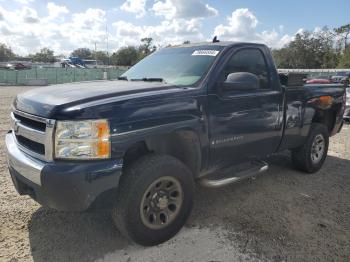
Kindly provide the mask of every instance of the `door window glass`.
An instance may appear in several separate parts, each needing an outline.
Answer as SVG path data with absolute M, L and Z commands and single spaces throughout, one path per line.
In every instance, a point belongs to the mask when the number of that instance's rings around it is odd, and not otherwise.
M 260 50 L 256 49 L 244 49 L 235 53 L 231 58 L 226 65 L 220 78 L 221 81 L 225 81 L 227 77 L 230 73 L 241 72 L 247 72 L 255 74 L 259 78 L 260 84 L 261 89 L 270 89 L 269 81 L 269 77 L 268 68 L 263 54 Z

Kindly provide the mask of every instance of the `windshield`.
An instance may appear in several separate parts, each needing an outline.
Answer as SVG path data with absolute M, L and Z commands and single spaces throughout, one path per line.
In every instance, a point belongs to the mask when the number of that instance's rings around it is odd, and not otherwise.
M 209 69 L 215 58 L 223 47 L 218 46 L 204 47 L 197 47 L 164 48 L 142 60 L 122 75 L 121 77 L 130 80 L 162 80 L 167 83 L 182 86 L 193 85 L 203 77 Z

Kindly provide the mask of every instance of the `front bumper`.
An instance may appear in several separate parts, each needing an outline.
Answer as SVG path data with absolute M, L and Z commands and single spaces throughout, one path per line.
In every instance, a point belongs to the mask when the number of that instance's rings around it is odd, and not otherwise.
M 45 162 L 32 157 L 28 155 L 19 149 L 11 132 L 6 135 L 6 143 L 9 171 L 15 187 L 19 194 L 24 195 L 29 195 L 35 200 L 44 206 L 64 211 L 83 211 L 90 207 L 95 200 L 106 193 L 114 191 L 118 187 L 119 179 L 122 173 L 122 162 L 117 160 L 85 161 L 63 161 Z

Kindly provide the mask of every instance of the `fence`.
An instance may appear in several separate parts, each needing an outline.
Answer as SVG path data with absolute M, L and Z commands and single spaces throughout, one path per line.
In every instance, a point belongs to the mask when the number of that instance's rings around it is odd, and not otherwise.
M 28 80 L 37 79 L 46 79 L 49 84 L 57 84 L 83 81 L 100 80 L 104 79 L 104 72 L 108 73 L 107 74 L 107 79 L 115 79 L 119 77 L 126 70 L 118 69 L 91 69 L 69 68 L 31 68 L 33 69 L 21 70 L 0 70 L 0 85 L 25 85 Z
M 350 71 L 349 67 L 348 69 L 278 69 L 278 72 L 281 73 L 304 73 L 308 75 L 310 77 L 330 76 L 332 76 L 336 74 L 338 72 L 350 72 Z

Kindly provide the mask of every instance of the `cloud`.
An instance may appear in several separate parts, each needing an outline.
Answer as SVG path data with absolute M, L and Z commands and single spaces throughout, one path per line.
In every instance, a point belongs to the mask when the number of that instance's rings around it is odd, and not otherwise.
M 120 7 L 121 10 L 132 13 L 136 14 L 136 17 L 139 18 L 143 17 L 146 13 L 145 7 L 146 3 L 146 0 L 126 0 Z
M 143 31 L 142 27 L 134 25 L 134 24 L 123 21 L 118 21 L 114 23 L 113 24 L 113 25 L 116 29 L 117 35 L 123 37 L 139 37 L 142 35 Z M 139 39 L 136 40 L 139 41 Z
M 273 48 L 280 48 L 284 46 L 294 39 L 294 36 L 291 36 L 286 34 L 281 36 L 279 33 L 274 30 L 270 31 L 264 31 L 260 33 L 257 33 L 257 37 L 256 41 L 259 42 L 261 42 Z
M 294 36 L 285 35 L 281 35 L 284 28 L 280 25 L 279 27 L 280 33 L 273 29 L 260 32 L 257 31 L 257 26 L 260 24 L 257 18 L 250 10 L 245 8 L 240 8 L 242 9 L 237 9 L 232 12 L 231 16 L 227 17 L 227 24 L 220 24 L 214 28 L 214 35 L 218 36 L 218 38 L 222 40 L 255 42 L 259 42 L 264 43 L 273 48 L 278 48 L 283 46 L 292 40 Z
M 39 22 L 39 18 L 36 10 L 33 9 L 28 7 L 24 7 L 21 12 L 21 16 L 24 22 L 26 23 L 30 23 L 30 24 L 34 23 L 38 23 Z
M 172 0 L 168 0 L 164 1 L 157 1 L 153 6 L 151 9 L 157 17 L 158 16 L 163 16 L 167 19 L 171 19 L 175 17 L 176 13 L 176 8 L 171 1 Z
M 162 46 L 170 43 L 173 44 L 177 44 L 181 43 L 186 40 L 197 41 L 203 40 L 204 38 L 200 31 L 200 27 L 201 25 L 198 19 L 176 19 L 172 20 L 166 20 L 162 21 L 159 25 L 153 26 L 141 26 L 135 25 L 131 23 L 123 21 L 118 21 L 112 24 L 116 29 L 117 34 L 116 37 L 119 41 L 122 46 L 129 45 L 135 45 L 139 44 L 141 38 L 146 37 L 152 37 L 156 43 Z
M 69 13 L 69 11 L 67 7 L 65 6 L 61 6 L 56 4 L 52 2 L 49 2 L 47 5 L 48 12 L 51 19 L 55 19 L 56 18 L 64 15 Z
M 3 16 L 3 21 L 0 21 L 0 41 L 11 47 L 15 52 L 25 55 L 29 53 L 35 53 L 44 47 L 48 47 L 54 50 L 56 54 L 64 53 L 68 54 L 76 48 L 81 47 L 93 48 L 96 42 L 98 48 L 105 48 L 106 44 L 106 13 L 104 10 L 91 8 L 79 13 L 74 13 L 68 16 L 69 10 L 64 6 L 49 3 L 47 6 L 47 15 L 39 17 L 37 11 L 26 6 L 13 10 L 7 10 L 0 6 L 0 12 Z M 111 45 L 112 49 L 118 47 L 117 43 L 111 34 L 110 37 L 115 46 Z
M 107 17 L 107 11 L 97 8 L 88 8 L 79 12 L 71 12 L 66 6 L 51 2 L 46 3 L 46 15 L 44 9 L 39 12 L 31 6 L 24 5 L 16 9 L 9 7 L 5 9 L 2 5 L 4 1 L 0 0 L 0 42 L 10 46 L 16 53 L 25 55 L 29 53 L 35 53 L 45 46 L 54 50 L 56 54 L 68 54 L 73 50 L 80 47 L 94 48 L 96 42 L 98 50 L 105 50 L 107 37 L 106 32 Z M 145 24 L 143 19 L 134 23 L 119 19 L 113 22 L 109 28 L 108 39 L 110 52 L 126 45 L 139 45 L 142 37 L 153 37 L 155 45 L 164 46 L 171 44 L 178 44 L 188 40 L 192 42 L 203 41 L 213 36 L 204 35 L 203 27 L 206 18 L 213 16 L 218 13 L 214 8 L 199 0 L 157 0 L 149 6 L 148 15 L 153 16 L 157 15 L 160 21 L 155 24 Z M 283 34 L 283 26 L 276 25 L 277 31 L 273 28 L 265 30 L 259 30 L 259 20 L 249 9 L 237 9 L 232 12 L 226 20 L 212 29 L 213 35 L 217 35 L 220 40 L 263 42 L 272 47 L 281 47 L 293 39 L 294 35 Z M 139 2 L 142 7 L 140 11 L 146 9 L 145 4 Z M 134 14 L 142 14 L 142 11 Z
M 222 39 L 229 39 L 240 40 L 252 38 L 255 36 L 255 30 L 258 24 L 258 19 L 247 9 L 238 9 L 233 11 L 230 17 L 227 18 L 229 24 L 225 25 L 221 24 L 216 27 L 214 31 L 214 35 L 216 35 Z
M 97 29 L 106 22 L 106 16 L 105 18 L 106 13 L 104 10 L 100 9 L 88 8 L 85 12 L 73 14 L 71 26 L 75 28 L 88 29 Z
M 12 30 L 11 32 L 10 29 L 5 25 L 0 25 L 0 30 L 1 34 L 5 36 L 9 36 L 13 34 Z
M 166 19 L 181 18 L 187 19 L 196 18 L 202 18 L 206 17 L 215 16 L 219 13 L 217 10 L 209 5 L 204 3 L 200 0 L 167 0 L 163 1 L 157 0 L 153 5 L 151 9 L 155 15 L 165 17 Z
M 23 5 L 28 5 L 30 3 L 34 2 L 34 0 L 13 0 L 16 2 Z
M 136 25 L 122 20 L 116 21 L 113 25 L 116 29 L 117 34 L 116 36 L 121 45 L 139 44 L 141 38 L 146 37 L 152 37 L 158 45 L 179 44 L 186 40 L 195 41 L 200 41 L 205 39 L 201 31 L 203 18 L 217 15 L 218 11 L 209 5 L 204 3 L 200 0 L 156 0 L 150 9 L 149 9 L 153 15 L 165 18 L 158 25 Z M 139 17 L 144 14 L 143 11 L 146 7 L 146 1 L 134 1 L 128 0 L 122 5 L 121 9 L 129 12 L 138 13 Z

